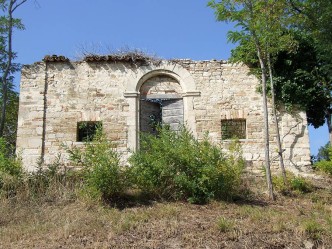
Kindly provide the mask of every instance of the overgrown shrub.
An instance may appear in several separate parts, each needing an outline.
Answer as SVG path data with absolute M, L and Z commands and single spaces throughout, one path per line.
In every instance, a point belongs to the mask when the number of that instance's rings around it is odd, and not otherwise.
M 320 161 L 315 164 L 315 168 L 330 175 L 331 177 L 332 175 L 332 161 Z
M 84 189 L 85 193 L 94 198 L 107 199 L 121 195 L 130 185 L 130 181 L 126 167 L 120 165 L 120 156 L 116 151 L 113 143 L 107 139 L 104 133 L 99 129 L 98 129 L 92 141 L 86 142 L 83 149 L 78 147 L 66 148 L 70 155 L 70 160 L 77 165 L 82 167 L 82 174 Z
M 226 198 L 230 198 L 235 194 L 240 182 L 240 177 L 244 164 L 238 145 L 230 147 L 233 152 L 232 156 L 226 156 L 222 151 L 220 147 L 209 142 L 207 136 L 200 142 L 184 127 L 177 132 L 164 127 L 159 129 L 158 136 L 146 134 L 141 134 L 140 149 L 130 157 L 131 172 L 137 187 L 147 194 L 172 200 L 185 199 L 193 203 L 205 203 L 211 199 Z
M 328 159 L 330 160 L 323 160 L 319 161 L 314 164 L 314 168 L 315 168 L 323 172 L 324 172 L 329 175 L 332 176 L 332 147 L 327 144 L 324 148 L 324 155 L 326 156 L 323 158 Z M 328 155 L 328 158 L 325 158 L 327 157 Z
M 13 156 L 11 152 L 12 150 L 6 143 L 4 139 L 0 138 L 0 191 L 6 194 L 7 195 L 12 195 L 17 187 L 21 182 L 23 174 L 22 166 L 21 163 L 20 159 Z
M 285 194 L 289 193 L 289 191 L 293 191 L 301 193 L 306 193 L 311 191 L 312 189 L 312 185 L 309 180 L 308 180 L 303 177 L 294 175 L 293 173 L 287 171 L 286 176 L 287 180 L 286 185 L 284 184 L 283 177 L 281 176 L 273 176 L 272 180 L 274 185 L 276 189 Z

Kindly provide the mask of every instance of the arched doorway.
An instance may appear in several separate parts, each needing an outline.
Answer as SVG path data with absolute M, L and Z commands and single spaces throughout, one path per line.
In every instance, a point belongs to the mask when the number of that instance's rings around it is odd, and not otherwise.
M 159 124 L 168 124 L 172 130 L 178 130 L 184 122 L 184 110 L 183 105 L 182 90 L 181 86 L 177 80 L 167 75 L 157 75 L 146 80 L 142 85 L 140 89 L 140 111 L 139 115 L 140 131 L 155 134 L 157 133 L 156 128 Z

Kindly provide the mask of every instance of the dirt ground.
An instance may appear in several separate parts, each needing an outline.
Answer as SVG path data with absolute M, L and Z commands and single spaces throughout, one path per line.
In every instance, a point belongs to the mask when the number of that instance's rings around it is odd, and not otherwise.
M 232 202 L 214 201 L 206 205 L 195 205 L 182 202 L 170 202 L 154 201 L 146 203 L 128 203 L 117 208 L 93 203 L 76 199 L 69 199 L 57 202 L 50 201 L 22 203 L 4 200 L 0 202 L 0 248 L 207 248 L 332 248 L 332 179 L 313 180 L 314 191 L 304 194 L 294 193 L 287 195 L 277 194 L 277 199 L 274 203 L 267 199 L 264 190 L 264 183 L 262 179 L 252 177 L 247 180 L 247 185 L 251 190 L 244 197 Z

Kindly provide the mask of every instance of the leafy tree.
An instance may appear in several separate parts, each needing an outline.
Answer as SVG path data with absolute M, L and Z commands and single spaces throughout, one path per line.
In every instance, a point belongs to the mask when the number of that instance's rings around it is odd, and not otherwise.
M 312 38 L 303 34 L 295 35 L 298 42 L 298 46 L 296 50 L 291 53 L 284 51 L 278 54 L 278 57 L 274 65 L 274 69 L 276 77 L 275 85 L 277 98 L 279 102 L 284 103 L 287 109 L 291 109 L 294 107 L 298 107 L 306 111 L 308 123 L 316 128 L 324 124 L 325 122 L 327 112 L 330 107 L 330 90 L 325 85 L 328 80 L 328 75 L 323 70 L 320 64 L 317 53 L 314 47 Z
M 277 105 L 281 104 L 285 106 L 288 111 L 299 108 L 307 112 L 308 123 L 316 127 L 322 126 L 325 122 L 326 115 L 326 111 L 330 106 L 330 92 L 323 82 L 326 82 L 328 75 L 323 70 L 319 61 L 318 56 L 311 37 L 301 32 L 292 32 L 294 44 L 293 49 L 280 51 L 273 59 L 272 68 L 274 77 L 273 84 L 275 92 Z M 232 50 L 232 61 L 241 61 L 249 66 L 254 74 L 257 74 L 257 69 L 259 66 L 257 55 L 255 53 L 255 48 L 247 41 L 241 41 L 238 47 Z
M 0 128 L 0 137 L 4 137 L 6 118 L 7 108 L 10 102 L 9 100 L 11 97 L 9 93 L 11 89 L 12 75 L 15 71 L 19 70 L 19 65 L 13 62 L 16 56 L 12 49 L 12 39 L 13 29 L 23 29 L 24 27 L 20 19 L 13 18 L 13 14 L 17 8 L 23 4 L 28 0 L 0 0 L 0 8 L 3 14 L 0 18 L 0 70 L 1 78 L 0 76 L 1 92 L 1 105 Z
M 320 60 L 330 63 L 324 65 L 326 70 L 332 70 L 332 45 L 331 41 L 332 37 L 332 6 L 330 1 L 322 0 L 291 0 L 290 2 L 293 8 L 298 15 L 294 18 L 294 24 L 303 31 L 310 35 L 315 41 L 315 47 L 318 51 Z
M 271 57 L 287 47 L 291 46 L 292 40 L 290 35 L 284 32 L 284 27 L 288 25 L 289 8 L 286 1 L 266 0 L 225 0 L 217 3 L 213 0 L 207 5 L 215 9 L 217 20 L 222 21 L 228 21 L 235 22 L 240 29 L 239 31 L 233 31 L 229 32 L 229 39 L 233 42 L 238 42 L 243 45 L 246 45 L 257 55 L 253 57 L 258 59 L 259 67 L 259 72 L 261 76 L 263 100 L 264 115 L 265 155 L 266 174 L 270 198 L 274 200 L 273 193 L 273 188 L 271 178 L 269 153 L 269 131 L 268 120 L 267 97 L 267 88 L 268 76 L 270 76 L 270 81 L 273 82 Z M 242 62 L 244 57 L 251 60 L 243 51 L 248 49 L 246 46 L 235 53 Z M 279 135 L 279 150 L 280 158 L 283 168 L 282 151 Z M 273 99 L 274 101 L 274 92 L 272 92 Z M 283 172 L 285 178 L 285 169 Z M 274 116 L 276 114 L 274 109 Z M 277 131 L 279 130 L 277 126 Z
M 330 143 L 332 144 L 332 125 L 331 121 L 332 115 L 331 102 L 332 98 L 331 94 L 332 90 L 332 42 L 331 44 L 332 36 L 332 6 L 330 1 L 322 0 L 289 0 L 292 8 L 296 14 L 293 22 L 293 26 L 307 36 L 311 38 L 311 50 L 315 55 L 316 67 L 310 71 L 307 72 L 315 76 L 314 81 L 315 89 L 319 88 L 319 94 L 320 98 L 313 104 L 314 108 L 309 109 L 309 118 L 314 117 L 309 121 L 315 128 L 322 125 L 326 121 L 328 125 Z
M 290 112 L 293 108 L 305 110 L 307 114 L 308 124 L 312 125 L 316 128 L 323 125 L 326 121 L 328 125 L 330 137 L 330 143 L 332 143 L 332 111 L 331 107 L 332 77 L 332 34 L 332 7 L 327 1 L 319 0 L 304 0 L 285 1 L 281 6 L 284 12 L 272 11 L 270 18 L 276 21 L 271 25 L 267 25 L 275 32 L 276 36 L 269 34 L 270 40 L 272 39 L 275 43 L 269 43 L 270 47 L 269 52 L 265 54 L 269 71 L 272 102 L 275 95 L 277 103 L 282 103 Z M 260 73 L 260 63 L 257 55 L 255 43 L 250 35 L 245 39 L 238 39 L 240 45 L 232 51 L 232 61 L 242 61 L 252 67 L 255 74 Z M 273 17 L 273 14 L 279 14 L 280 18 Z M 279 155 L 281 151 L 281 146 L 279 146 Z M 267 3 L 275 1 L 264 1 Z M 282 1 L 278 1 L 280 5 Z

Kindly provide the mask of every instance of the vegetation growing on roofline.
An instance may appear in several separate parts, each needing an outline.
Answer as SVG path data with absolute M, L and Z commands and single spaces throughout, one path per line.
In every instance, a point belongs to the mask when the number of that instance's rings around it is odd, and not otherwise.
M 46 55 L 43 59 L 44 62 L 68 62 L 70 61 L 69 58 L 66 57 L 61 55 Z
M 84 52 L 81 60 L 87 62 L 115 62 L 128 63 L 133 64 L 138 66 L 147 65 L 152 65 L 159 66 L 163 60 L 155 55 L 151 55 L 143 51 L 136 49 L 132 50 L 120 50 L 113 52 L 102 54 L 103 53 Z M 43 59 L 44 62 L 69 62 L 69 59 L 67 57 L 59 55 L 46 55 Z
M 83 60 L 87 62 L 104 62 L 102 61 L 111 62 L 121 62 L 128 63 L 136 65 L 147 65 L 151 64 L 157 66 L 161 64 L 162 60 L 162 59 L 149 55 L 146 54 L 140 51 L 131 51 L 127 52 L 123 52 L 112 54 L 106 55 L 102 55 L 94 54 L 86 55 Z
M 80 54 L 80 59 L 87 62 L 115 62 L 128 63 L 133 64 L 138 66 L 147 65 L 152 65 L 159 66 L 163 59 L 159 57 L 154 54 L 149 53 L 140 49 L 134 48 L 123 47 L 115 50 L 98 46 L 97 47 L 82 47 Z

